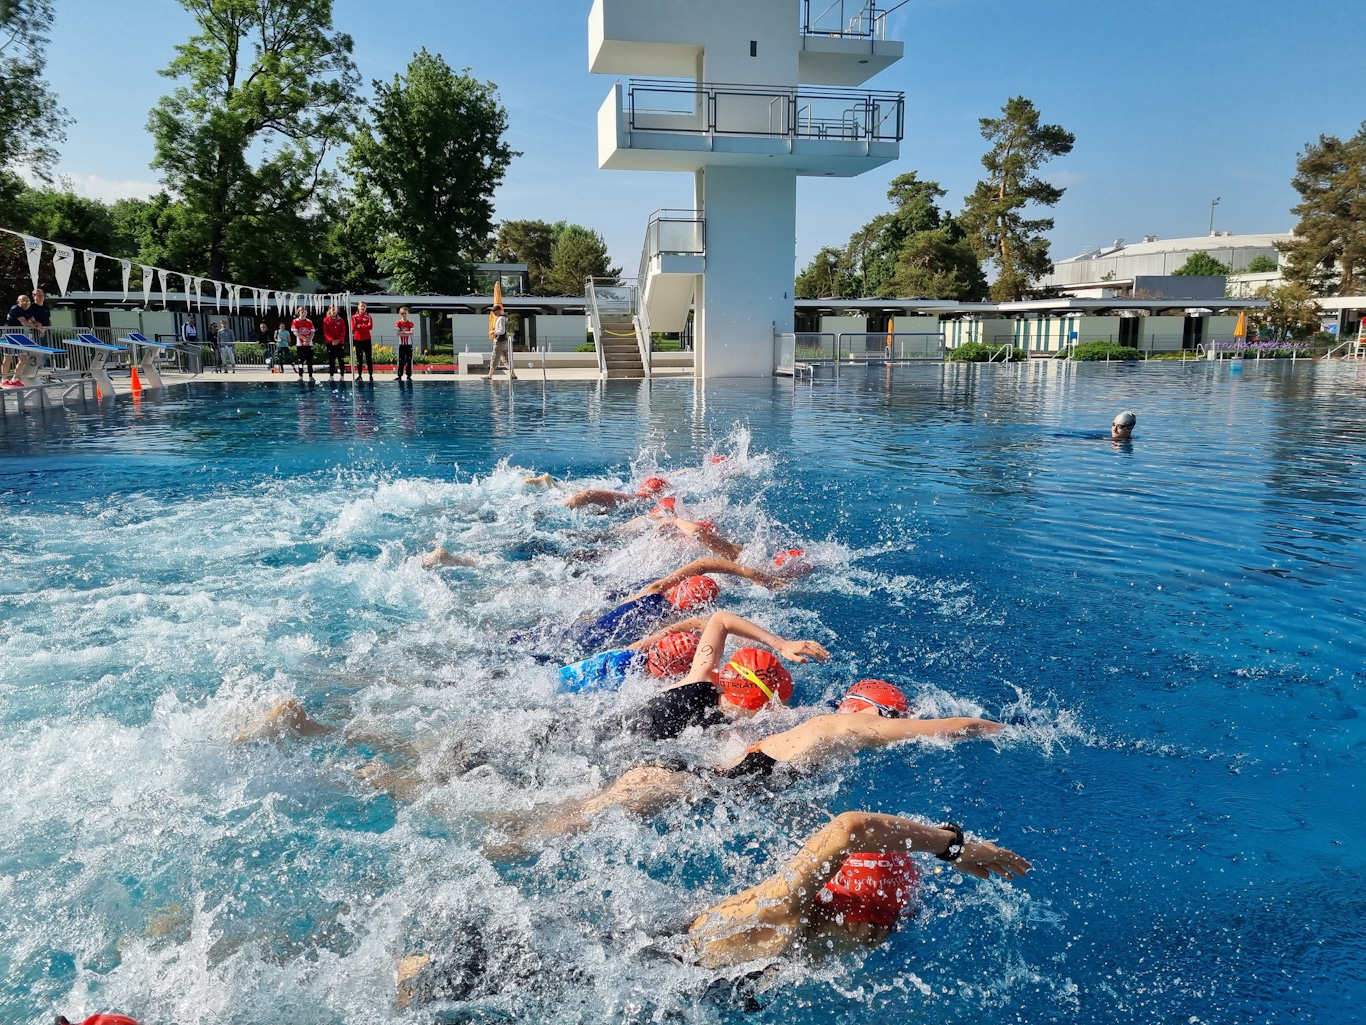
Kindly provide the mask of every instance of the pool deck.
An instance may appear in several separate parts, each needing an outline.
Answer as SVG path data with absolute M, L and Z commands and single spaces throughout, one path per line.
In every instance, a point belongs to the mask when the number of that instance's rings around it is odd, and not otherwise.
M 238 382 L 291 384 L 300 382 L 297 374 L 288 369 L 283 373 L 273 373 L 262 367 L 238 367 L 225 373 L 209 368 L 200 374 L 163 373 L 163 379 L 167 385 L 190 383 Z M 540 367 L 518 369 L 518 381 L 596 381 L 601 377 L 597 368 L 548 368 L 543 372 Z M 415 366 L 412 378 L 413 383 L 445 384 L 486 383 L 486 374 L 427 373 Z M 665 367 L 654 369 L 652 376 L 656 378 L 692 378 L 692 367 L 683 368 Z M 377 370 L 374 376 L 375 385 L 395 382 L 393 371 Z M 355 383 L 354 379 L 349 373 L 332 379 L 332 383 Z M 127 389 L 127 378 L 115 378 L 116 389 L 122 393 Z M 314 380 L 326 383 L 329 379 L 325 371 L 318 372 L 315 367 Z M 500 371 L 493 380 L 508 381 L 506 372 Z

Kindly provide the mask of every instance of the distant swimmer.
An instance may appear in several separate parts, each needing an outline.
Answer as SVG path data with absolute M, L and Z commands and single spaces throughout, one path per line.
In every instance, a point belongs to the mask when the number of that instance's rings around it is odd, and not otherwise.
M 989 736 L 1005 728 L 1001 723 L 970 717 L 927 719 L 912 718 L 906 695 L 889 682 L 869 679 L 858 682 L 846 693 L 835 714 L 816 716 L 793 728 L 772 735 L 749 747 L 741 758 L 717 769 L 677 769 L 656 765 L 633 768 L 608 787 L 588 797 L 504 817 L 500 822 L 503 838 L 489 845 L 486 851 L 521 856 L 534 843 L 587 830 L 595 817 L 614 806 L 641 817 L 652 817 L 673 804 L 701 800 L 714 793 L 722 780 L 763 780 L 766 787 L 796 778 L 794 770 L 808 770 L 868 749 L 919 738 L 953 739 Z
M 897 816 L 853 811 L 841 814 L 810 838 L 791 860 L 768 879 L 713 906 L 695 919 L 681 945 L 686 961 L 714 970 L 794 955 L 828 956 L 879 946 L 896 928 L 901 916 L 918 901 L 919 875 L 910 852 L 932 854 L 961 873 L 987 880 L 993 873 L 1007 879 L 1023 878 L 1033 867 L 1022 857 L 988 842 L 968 841 L 957 825 L 932 826 Z
M 1136 414 L 1131 411 L 1124 411 L 1117 414 L 1112 421 L 1111 437 L 1116 440 L 1129 440 L 1136 424 Z
M 789 578 L 751 568 L 730 560 L 714 557 L 705 557 L 692 561 L 680 569 L 644 586 L 612 610 L 591 621 L 580 622 L 567 631 L 567 638 L 588 649 L 608 648 L 636 639 L 644 633 L 664 626 L 686 613 L 713 604 L 720 593 L 720 586 L 706 574 L 719 574 L 743 578 L 775 591 L 789 583 Z

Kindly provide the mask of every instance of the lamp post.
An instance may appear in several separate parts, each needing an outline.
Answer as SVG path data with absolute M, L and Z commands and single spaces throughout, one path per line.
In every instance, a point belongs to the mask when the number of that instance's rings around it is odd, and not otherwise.
M 1209 236 L 1214 236 L 1214 209 L 1221 202 L 1221 197 L 1215 197 L 1212 201 L 1210 207 Z

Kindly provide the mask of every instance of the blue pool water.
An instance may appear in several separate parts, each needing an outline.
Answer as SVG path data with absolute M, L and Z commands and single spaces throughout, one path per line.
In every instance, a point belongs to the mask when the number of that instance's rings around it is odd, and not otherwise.
M 24 1022 L 118 1007 L 150 1023 L 1025 1021 L 1260 1022 L 1360 1020 L 1366 999 L 1363 654 L 1366 379 L 1354 364 L 912 367 L 696 390 L 690 382 L 345 388 L 203 384 L 157 399 L 6 417 L 0 428 L 0 1021 Z M 605 537 L 520 478 L 531 469 L 586 484 L 622 484 L 656 468 L 684 483 L 684 504 L 742 543 L 755 564 L 794 544 L 814 552 L 820 571 L 779 595 L 728 587 L 726 604 L 789 636 L 816 637 L 836 655 L 828 666 L 798 668 L 796 705 L 822 702 L 865 675 L 898 681 L 926 712 L 998 716 L 1014 723 L 996 742 L 903 746 L 837 764 L 772 797 L 730 798 L 639 821 L 618 814 L 513 866 L 485 859 L 481 814 L 582 794 L 661 750 L 601 730 L 600 722 L 642 700 L 643 682 L 611 694 L 557 694 L 554 669 L 503 643 L 510 634 L 593 611 L 607 593 L 674 567 L 694 554 L 680 542 L 641 538 L 586 564 L 571 557 Z M 727 1002 L 702 974 L 649 951 L 708 903 L 757 881 L 829 815 L 850 808 L 952 818 L 1032 859 L 1036 873 L 1012 886 L 931 874 L 921 913 L 868 957 L 787 966 L 753 1009 Z M 448 999 L 395 1010 L 395 965 L 418 949 L 453 963 Z M 341 733 L 236 743 L 266 710 L 290 696 Z M 681 746 L 718 759 L 805 713 L 795 708 Z M 415 558 L 441 542 L 480 566 L 424 573 Z M 1131 447 L 1102 437 L 1121 408 L 1140 417 Z

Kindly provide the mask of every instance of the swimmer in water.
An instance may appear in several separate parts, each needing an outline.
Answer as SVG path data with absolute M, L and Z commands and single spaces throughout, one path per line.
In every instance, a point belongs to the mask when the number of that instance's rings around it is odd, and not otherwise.
M 705 557 L 690 562 L 680 569 L 646 585 L 613 609 L 594 620 L 579 622 L 567 631 L 566 638 L 590 650 L 612 647 L 669 624 L 681 614 L 713 604 L 721 591 L 719 585 L 707 575 L 712 573 L 743 578 L 771 590 L 778 590 L 791 582 L 789 577 L 758 570 L 723 558 Z
M 669 490 L 669 483 L 661 477 L 652 476 L 644 479 L 634 494 L 603 489 L 587 489 L 576 492 L 561 503 L 572 510 L 589 506 L 608 512 L 624 504 L 657 498 Z M 524 484 L 551 487 L 556 483 L 549 473 L 524 478 Z
M 1136 413 L 1127 410 L 1117 414 L 1112 421 L 1111 432 L 1111 438 L 1115 440 L 1130 440 L 1136 423 Z
M 816 956 L 845 953 L 879 946 L 896 928 L 899 918 L 916 900 L 919 878 L 909 852 L 931 854 L 960 872 L 987 880 L 993 873 L 1007 880 L 1024 877 L 1033 867 L 1021 856 L 988 842 L 967 841 L 957 825 L 931 826 L 907 818 L 866 812 L 844 812 L 811 837 L 784 867 L 761 883 L 714 905 L 695 919 L 682 943 L 685 960 L 706 968 L 722 970 L 750 962 L 804 954 Z
M 904 693 L 889 682 L 869 679 L 858 682 L 846 693 L 835 714 L 816 716 L 795 727 L 769 736 L 750 747 L 740 759 L 718 769 L 691 771 L 653 765 L 630 770 L 604 790 L 584 798 L 506 816 L 499 822 L 504 837 L 485 850 L 518 857 L 524 855 L 533 843 L 588 830 L 594 818 L 614 806 L 646 819 L 677 803 L 702 800 L 715 791 L 718 780 L 770 779 L 781 766 L 784 778 L 792 778 L 794 770 L 811 769 L 865 750 L 919 738 L 955 739 L 989 736 L 1005 728 L 1000 722 L 966 717 L 931 719 L 909 718 L 911 709 Z

